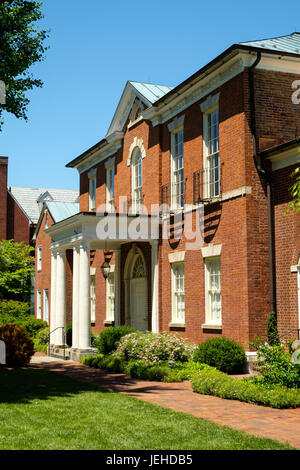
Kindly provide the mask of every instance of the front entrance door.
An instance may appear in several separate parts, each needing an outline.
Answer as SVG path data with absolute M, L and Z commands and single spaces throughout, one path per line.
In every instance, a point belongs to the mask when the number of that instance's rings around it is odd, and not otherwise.
M 138 253 L 133 257 L 132 264 L 130 280 L 130 290 L 129 294 L 130 300 L 130 313 L 129 317 L 131 326 L 136 329 L 142 331 L 146 331 L 148 328 L 148 316 L 147 293 L 147 280 L 145 264 L 142 254 Z
M 138 330 L 143 331 L 148 330 L 147 313 L 147 285 L 146 278 L 137 278 L 130 281 L 131 318 L 132 327 Z

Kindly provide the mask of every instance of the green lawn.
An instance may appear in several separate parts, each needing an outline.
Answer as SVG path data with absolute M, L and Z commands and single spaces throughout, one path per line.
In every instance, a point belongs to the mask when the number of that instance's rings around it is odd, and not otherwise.
M 102 391 L 85 383 L 73 380 L 60 374 L 38 369 L 19 369 L 9 370 L 1 369 L 0 374 L 0 450 L 39 450 L 70 449 L 125 450 L 147 450 L 238 449 L 291 449 L 290 447 L 271 440 L 260 438 L 181 413 L 176 412 L 147 403 L 134 398 L 112 392 Z

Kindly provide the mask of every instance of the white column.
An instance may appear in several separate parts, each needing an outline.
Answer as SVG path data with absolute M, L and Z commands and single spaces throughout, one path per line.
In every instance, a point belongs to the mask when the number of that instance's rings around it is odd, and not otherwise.
M 116 250 L 115 251 L 115 275 L 114 273 L 115 281 L 115 326 L 119 326 L 121 324 L 120 311 L 120 284 L 121 280 L 120 265 L 121 265 L 120 260 L 120 249 Z
M 79 277 L 79 343 L 78 345 L 79 349 L 88 349 L 90 346 L 90 252 L 88 244 L 80 244 L 80 254 Z
M 79 246 L 73 246 L 73 279 L 72 302 L 72 348 L 79 348 L 79 277 L 80 259 Z
M 158 262 L 158 241 L 152 241 L 151 244 L 151 257 L 152 265 L 151 263 L 152 271 L 152 332 L 159 333 L 159 291 L 158 293 L 159 286 L 158 279 L 159 275 Z
M 56 285 L 56 312 L 55 316 L 56 328 L 61 327 L 56 330 L 55 339 L 56 337 L 56 346 L 63 346 L 65 343 L 62 327 L 66 327 L 66 254 L 65 250 L 59 250 L 57 253 L 57 262 Z
M 56 282 L 57 260 L 57 255 L 56 251 L 52 250 L 51 253 L 51 287 L 50 285 L 51 290 L 50 311 L 50 332 L 54 330 L 56 327 L 56 321 L 55 317 L 56 311 Z M 55 342 L 56 332 L 53 332 L 50 336 L 50 344 L 55 344 Z

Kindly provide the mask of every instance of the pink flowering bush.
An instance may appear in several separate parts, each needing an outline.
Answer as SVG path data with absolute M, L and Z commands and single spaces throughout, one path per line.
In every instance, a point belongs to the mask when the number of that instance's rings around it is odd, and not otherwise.
M 178 361 L 185 362 L 193 359 L 196 346 L 187 342 L 184 338 L 174 334 L 160 333 L 150 333 L 134 332 L 122 337 L 116 350 L 113 355 L 123 360 L 127 361 L 131 360 L 140 361 L 150 364 L 155 364 L 172 360 L 173 361 Z

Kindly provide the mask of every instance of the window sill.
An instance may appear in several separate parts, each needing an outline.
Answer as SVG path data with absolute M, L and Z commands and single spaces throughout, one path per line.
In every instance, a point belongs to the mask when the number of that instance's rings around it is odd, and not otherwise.
M 180 323 L 170 322 L 169 324 L 169 328 L 172 329 L 178 329 L 185 330 L 185 323 Z
M 114 320 L 105 320 L 104 322 L 104 326 L 114 326 L 115 322 Z
M 222 325 L 205 324 L 202 324 L 202 329 L 205 330 L 217 330 L 221 331 L 222 329 Z

